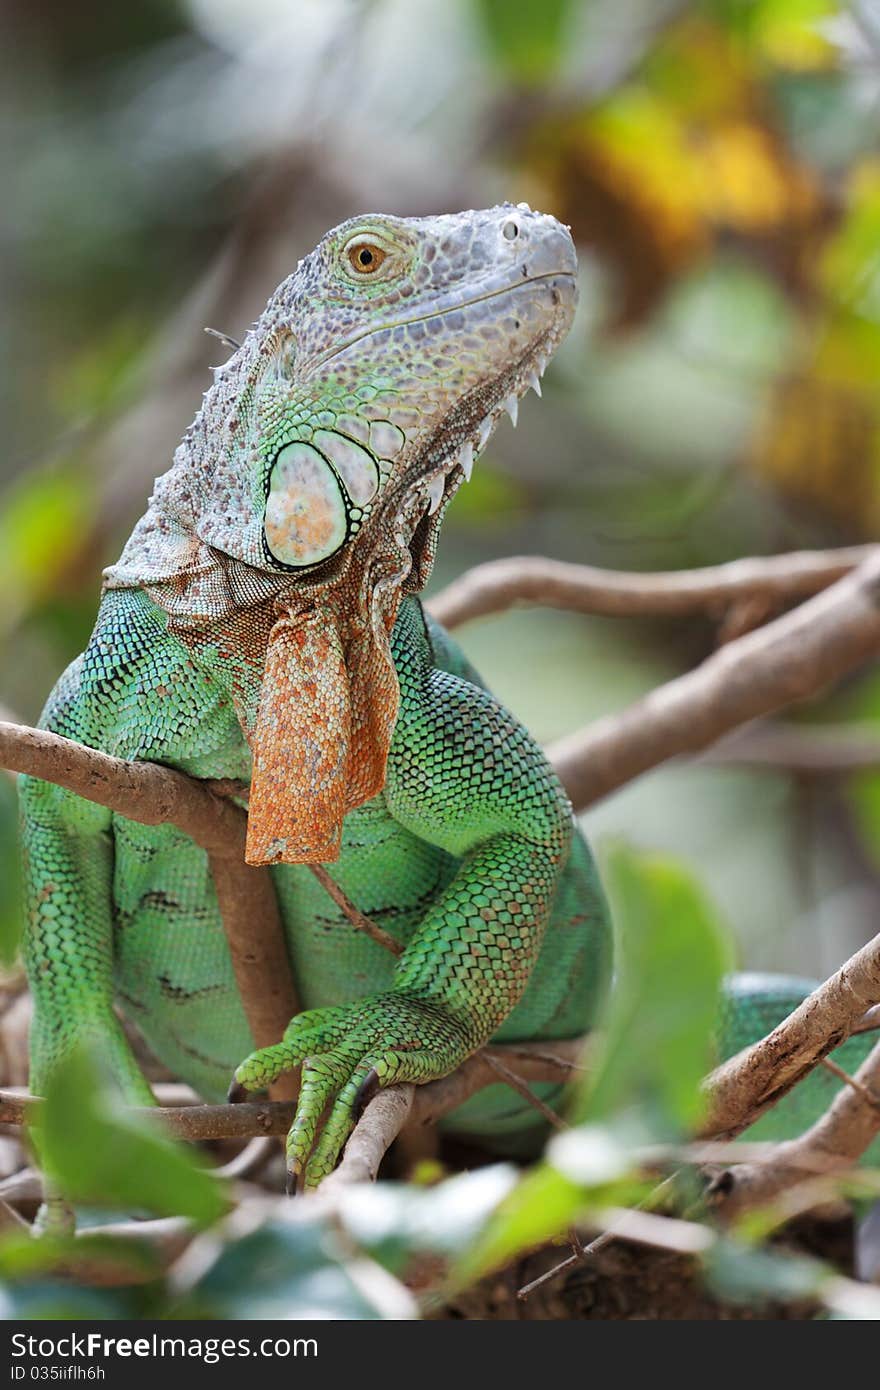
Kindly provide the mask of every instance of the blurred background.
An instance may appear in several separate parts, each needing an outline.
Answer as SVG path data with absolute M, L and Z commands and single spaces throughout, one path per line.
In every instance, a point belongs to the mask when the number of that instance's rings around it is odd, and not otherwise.
M 226 350 L 202 332 L 206 324 L 239 338 L 273 289 L 328 227 L 362 210 L 420 214 L 523 199 L 571 224 L 581 254 L 581 310 L 573 332 L 545 380 L 544 402 L 525 401 L 516 434 L 505 423 L 447 518 L 434 589 L 482 558 L 528 552 L 629 569 L 682 568 L 782 550 L 873 539 L 880 519 L 880 0 L 205 0 L 7 1 L 0 65 L 2 244 L 0 339 L 0 701 L 15 717 L 34 722 L 58 673 L 89 639 L 103 566 L 116 557 Z M 735 932 L 743 964 L 825 975 L 876 930 L 880 897 L 880 776 L 801 775 L 706 763 L 659 770 L 591 812 L 584 822 L 599 851 L 615 837 L 678 856 L 695 870 Z M 710 653 L 718 635 L 708 620 L 646 623 L 518 611 L 467 626 L 458 636 L 491 685 L 544 741 L 625 704 Z M 795 718 L 873 734 L 880 719 L 880 676 L 867 674 Z M 0 927 L 8 943 L 19 919 L 14 793 L 0 784 Z

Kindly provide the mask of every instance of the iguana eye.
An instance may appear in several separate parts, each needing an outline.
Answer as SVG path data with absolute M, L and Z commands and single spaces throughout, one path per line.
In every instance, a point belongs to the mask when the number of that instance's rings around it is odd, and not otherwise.
M 385 250 L 377 244 L 365 241 L 359 241 L 350 245 L 347 249 L 348 260 L 353 270 L 359 275 L 370 275 L 375 273 L 386 259 L 387 254 Z

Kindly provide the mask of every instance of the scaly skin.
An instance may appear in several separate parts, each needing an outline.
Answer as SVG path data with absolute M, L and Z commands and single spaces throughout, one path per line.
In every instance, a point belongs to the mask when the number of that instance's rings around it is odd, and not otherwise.
M 119 1002 L 163 1062 L 210 1101 L 222 1095 L 234 1068 L 238 1088 L 257 1089 L 303 1062 L 303 1086 L 288 1145 L 290 1174 L 313 1186 L 334 1166 L 362 1097 L 379 1085 L 445 1076 L 487 1040 L 573 1037 L 591 1027 L 609 983 L 609 920 L 594 867 L 558 781 L 529 734 L 482 686 L 446 633 L 425 620 L 416 595 L 430 573 L 441 516 L 498 422 L 539 375 L 572 321 L 575 262 L 569 234 L 551 218 L 510 206 L 486 212 L 414 220 L 369 216 L 332 231 L 279 290 L 213 386 L 106 584 L 93 638 L 50 697 L 42 726 L 124 758 L 156 760 L 198 777 L 250 780 L 248 859 L 272 867 L 288 949 L 305 1008 L 275 1045 L 253 1053 L 204 853 L 173 826 L 143 827 L 47 783 L 23 778 L 24 841 L 30 908 L 25 953 L 34 1002 L 31 1087 L 40 1094 L 53 1066 L 80 1038 L 94 1039 L 130 1102 L 152 1099 L 112 1009 Z M 541 1118 L 512 1091 L 489 1087 L 448 1119 L 453 1129 L 514 1147 L 535 1134 Z M 329 861 L 344 892 L 406 947 L 398 960 L 352 927 L 303 865 Z
M 111 1009 L 116 997 L 163 1061 L 209 1099 L 221 1095 L 236 1064 L 238 1084 L 254 1089 L 304 1061 L 301 1098 L 289 1142 L 290 1169 L 314 1185 L 336 1162 L 361 1087 L 442 1077 L 490 1038 L 572 1037 L 590 1024 L 607 985 L 611 959 L 607 915 L 588 849 L 574 838 L 570 807 L 552 770 L 525 730 L 479 684 L 446 634 L 427 625 L 415 596 L 430 570 L 442 512 L 499 418 L 536 379 L 572 319 L 575 259 L 567 232 L 549 217 L 509 208 L 420 221 L 370 217 L 332 232 L 273 298 L 264 316 L 219 377 L 118 564 L 109 572 L 96 628 L 86 653 L 63 677 L 46 708 L 44 726 L 126 758 L 154 759 L 200 777 L 251 778 L 249 859 L 272 864 L 292 963 L 306 1008 L 276 1045 L 253 1054 L 203 853 L 173 827 L 140 827 L 49 784 L 23 779 L 24 833 L 31 911 L 25 952 L 35 1003 L 31 1085 L 39 1093 L 58 1058 L 83 1036 L 95 1038 L 130 1100 L 150 1096 Z M 349 925 L 302 865 L 310 859 L 335 860 L 340 885 L 406 947 L 397 961 Z M 495 1087 L 463 1111 L 462 1128 L 477 1133 L 531 1128 L 536 1117 L 519 1098 Z M 379 268 L 364 278 L 351 259 L 366 247 Z

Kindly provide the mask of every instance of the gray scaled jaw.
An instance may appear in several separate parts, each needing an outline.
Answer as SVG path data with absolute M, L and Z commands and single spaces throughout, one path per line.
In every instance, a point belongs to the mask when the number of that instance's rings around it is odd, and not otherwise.
M 519 394 L 512 389 L 497 406 L 486 413 L 471 436 L 462 443 L 457 452 L 435 471 L 416 485 L 420 490 L 420 496 L 427 504 L 427 515 L 434 515 L 442 504 L 448 480 L 459 470 L 462 476 L 458 481 L 470 482 L 476 459 L 484 450 L 502 415 L 506 413 L 515 428 L 517 424 L 519 401 L 528 389 L 532 389 L 540 397 L 542 393 L 540 379 L 546 368 L 548 358 L 540 353 L 535 359 L 535 367 L 529 370 L 524 386 Z

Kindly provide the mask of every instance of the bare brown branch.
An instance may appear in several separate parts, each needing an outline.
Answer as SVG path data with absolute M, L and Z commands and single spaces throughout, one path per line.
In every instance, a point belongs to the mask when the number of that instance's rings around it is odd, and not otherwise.
M 332 899 L 356 928 L 362 931 L 378 944 L 395 956 L 401 955 L 404 947 L 389 933 L 379 927 L 357 907 L 338 885 L 323 865 L 311 863 L 308 867 L 324 888 Z
M 808 1071 L 843 1041 L 862 1023 L 866 1010 L 880 1002 L 880 934 L 862 948 L 766 1037 L 723 1063 L 707 1078 L 705 1089 L 709 1105 L 700 1133 L 708 1136 L 732 1135 L 741 1131 L 792 1088 Z
M 553 1129 L 562 1130 L 567 1128 L 566 1122 L 548 1105 L 513 1071 L 495 1055 L 487 1051 L 485 1055 L 485 1061 L 501 1080 L 515 1091 L 540 1113 Z
M 292 1017 L 299 1011 L 273 886 L 268 871 L 244 864 L 246 816 L 232 801 L 217 796 L 194 778 L 154 763 L 125 761 L 48 732 L 5 722 L 0 724 L 0 761 L 6 767 L 49 780 L 137 822 L 150 825 L 174 823 L 208 852 L 223 924 L 229 943 L 236 980 L 255 1043 L 259 1047 L 277 1042 Z M 280 1099 L 295 1095 L 295 1079 L 288 1075 L 273 1086 L 273 1095 Z
M 327 1176 L 321 1184 L 322 1195 L 327 1195 L 342 1186 L 357 1182 L 372 1182 L 376 1179 L 382 1160 L 390 1145 L 407 1123 L 412 1107 L 416 1086 L 407 1083 L 391 1086 L 382 1091 L 368 1104 L 347 1143 L 342 1159 L 335 1171 Z
M 810 551 L 742 559 L 725 564 L 686 571 L 641 574 L 610 570 L 531 556 L 512 557 L 477 565 L 429 600 L 426 606 L 435 618 L 448 628 L 522 604 L 546 606 L 605 616 L 678 616 L 702 612 L 721 616 L 730 605 L 752 600 L 778 607 L 820 592 L 869 558 L 876 547 L 857 546 L 826 551 Z
M 659 687 L 621 713 L 606 718 L 552 746 L 547 752 L 576 808 L 583 809 L 652 768 L 682 754 L 702 752 L 734 728 L 815 694 L 880 653 L 880 549 L 873 548 L 868 559 L 857 569 L 793 611 L 715 652 L 697 669 Z
M 749 1209 L 771 1203 L 788 1190 L 800 1184 L 840 1174 L 853 1166 L 880 1133 L 880 1047 L 878 1043 L 853 1078 L 857 1086 L 843 1086 L 828 1109 L 812 1127 L 796 1139 L 776 1146 L 771 1160 L 740 1164 L 725 1171 L 714 1183 L 714 1207 L 725 1220 L 732 1220 Z M 815 1184 L 816 1201 L 827 1200 L 828 1193 L 821 1182 Z
M 268 869 L 246 865 L 243 861 L 212 853 L 209 860 L 225 934 L 228 941 L 236 983 L 255 1045 L 261 1047 L 278 1043 L 291 1019 L 302 1009 L 296 994 L 274 887 Z M 298 1090 L 296 1073 L 285 1073 L 273 1083 L 269 1093 L 276 1100 L 294 1099 Z
M 880 770 L 880 741 L 871 730 L 841 726 L 796 725 L 773 721 L 765 721 L 739 730 L 714 745 L 700 760 L 715 766 L 746 766 L 797 775 L 844 775 L 855 772 Z
M 53 733 L 0 721 L 0 761 L 6 768 L 50 781 L 142 824 L 172 823 L 184 831 L 200 846 L 213 854 L 242 858 L 247 823 L 243 812 L 231 802 L 215 796 L 194 778 L 158 764 L 117 758 Z
M 450 1076 L 417 1087 L 409 1122 L 419 1126 L 431 1123 L 486 1086 L 497 1083 L 498 1076 L 488 1059 L 496 1057 L 516 1071 L 518 1078 L 535 1081 L 561 1081 L 569 1077 L 583 1051 L 584 1038 L 553 1041 L 553 1053 L 548 1053 L 546 1042 L 533 1045 L 526 1042 L 498 1045 L 474 1055 Z M 285 1136 L 293 1120 L 295 1107 L 291 1102 L 269 1101 L 246 1101 L 235 1105 L 187 1105 L 159 1106 L 131 1112 L 160 1123 L 171 1136 L 192 1142 L 231 1138 L 248 1138 L 264 1135 Z M 0 1090 L 0 1123 L 23 1125 L 33 1122 L 35 1110 L 42 1103 L 39 1099 L 16 1091 Z

